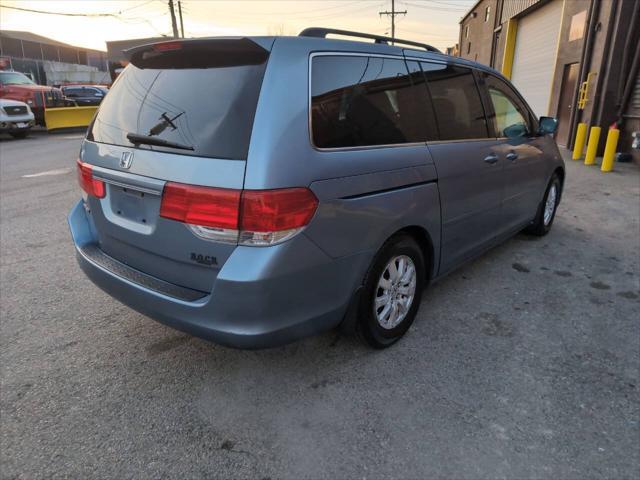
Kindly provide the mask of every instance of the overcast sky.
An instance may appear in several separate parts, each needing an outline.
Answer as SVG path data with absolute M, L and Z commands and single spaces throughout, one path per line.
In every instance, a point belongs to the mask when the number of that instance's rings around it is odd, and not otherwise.
M 391 10 L 391 0 L 296 0 L 282 1 L 260 0 L 182 0 L 185 36 L 295 34 L 307 26 L 320 26 L 354 30 L 380 34 L 390 34 L 390 17 L 378 15 L 380 11 Z M 53 1 L 0 0 L 1 6 L 66 13 L 85 14 L 92 16 L 62 16 L 19 11 L 0 7 L 0 28 L 8 30 L 25 30 L 74 45 L 105 50 L 105 41 L 165 35 L 171 35 L 170 15 L 166 0 L 133 0 L 129 1 L 89 0 Z M 396 0 L 396 10 L 407 10 L 407 15 L 396 17 L 396 37 L 429 43 L 441 49 L 454 45 L 458 37 L 458 23 L 463 14 L 474 4 L 476 0 Z

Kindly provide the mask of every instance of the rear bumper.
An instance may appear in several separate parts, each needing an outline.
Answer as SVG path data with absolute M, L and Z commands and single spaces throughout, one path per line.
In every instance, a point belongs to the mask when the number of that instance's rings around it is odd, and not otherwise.
M 73 208 L 68 219 L 80 266 L 84 272 L 98 287 L 128 306 L 160 322 L 193 335 L 236 348 L 265 348 L 279 345 L 335 327 L 341 322 L 353 293 L 361 281 L 372 254 L 367 252 L 332 260 L 304 235 L 299 235 L 287 242 L 273 247 L 237 247 L 217 275 L 212 292 L 192 300 L 185 300 L 188 296 L 180 295 L 172 296 L 155 284 L 140 280 L 93 258 L 87 254 L 88 249 L 97 249 L 91 217 L 87 214 L 81 201 Z M 154 280 L 167 284 L 158 278 Z

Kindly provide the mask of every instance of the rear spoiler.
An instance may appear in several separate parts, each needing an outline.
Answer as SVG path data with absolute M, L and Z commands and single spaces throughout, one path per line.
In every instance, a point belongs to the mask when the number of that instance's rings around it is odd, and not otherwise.
M 272 44 L 273 40 L 268 43 L 263 38 L 254 40 L 245 37 L 188 39 L 180 39 L 141 45 L 123 51 L 129 61 L 138 68 L 171 69 L 230 67 L 234 66 L 263 64 L 268 59 L 269 49 Z M 263 47 L 261 43 L 267 43 Z

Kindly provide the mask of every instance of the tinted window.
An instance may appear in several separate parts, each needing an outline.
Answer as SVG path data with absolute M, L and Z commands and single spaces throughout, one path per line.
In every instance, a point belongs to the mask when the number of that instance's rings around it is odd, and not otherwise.
M 84 89 L 80 88 L 64 88 L 63 91 L 64 95 L 68 97 L 79 97 L 84 95 Z
M 421 64 L 427 78 L 427 82 L 435 110 L 441 140 L 473 139 L 489 137 L 484 111 L 471 69 L 452 65 L 431 64 L 423 62 Z
M 141 144 L 137 148 L 229 159 L 246 159 L 256 107 L 266 63 L 245 65 L 238 65 L 238 55 L 234 55 L 235 65 L 210 68 L 182 68 L 182 64 L 175 68 L 139 68 L 132 63 L 126 67 L 102 102 L 89 137 L 96 142 L 132 146 L 127 137 L 128 133 L 155 137 L 185 146 L 193 147 L 193 151 Z M 182 63 L 188 55 L 183 53 Z
M 523 103 L 506 83 L 499 79 L 490 75 L 482 73 L 493 109 L 490 118 L 494 123 L 496 134 L 500 137 L 512 137 L 523 136 L 533 131 L 530 120 L 529 112 Z
M 352 56 L 321 56 L 313 58 L 311 93 L 312 134 L 314 145 L 321 148 L 350 147 L 421 142 L 436 135 L 432 113 L 427 107 L 427 93 L 422 75 L 417 64 L 410 64 L 410 74 L 403 60 L 384 58 Z

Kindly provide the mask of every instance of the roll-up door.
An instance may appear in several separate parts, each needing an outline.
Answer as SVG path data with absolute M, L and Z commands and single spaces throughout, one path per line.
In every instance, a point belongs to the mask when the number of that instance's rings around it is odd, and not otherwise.
M 551 2 L 519 19 L 518 24 L 511 80 L 533 109 L 537 116 L 547 115 L 549 111 L 549 102 L 555 67 L 559 33 L 563 6 L 563 0 L 552 0 Z

